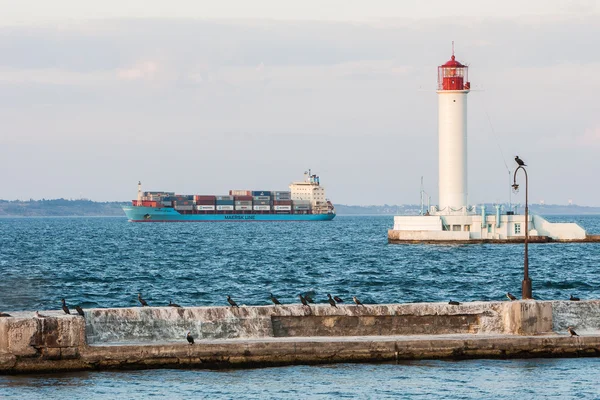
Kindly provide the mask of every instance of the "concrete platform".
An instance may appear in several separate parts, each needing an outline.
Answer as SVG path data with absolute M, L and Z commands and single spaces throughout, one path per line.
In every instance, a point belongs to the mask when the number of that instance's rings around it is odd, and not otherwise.
M 232 308 L 224 307 L 198 307 L 179 309 L 156 307 L 86 310 L 86 318 L 54 311 L 43 312 L 46 318 L 35 318 L 31 312 L 11 313 L 12 317 L 0 319 L 0 373 L 5 374 L 84 370 L 157 368 L 226 368 L 347 362 L 385 362 L 414 359 L 506 358 L 600 356 L 600 300 L 578 302 L 556 301 L 474 302 L 453 306 L 443 303 L 403 304 L 331 307 L 327 305 L 314 306 L 310 309 L 294 305 L 280 307 L 268 306 Z M 185 339 L 186 330 L 192 330 L 197 342 L 190 346 Z M 581 336 L 572 338 L 565 332 L 568 325 L 573 325 Z

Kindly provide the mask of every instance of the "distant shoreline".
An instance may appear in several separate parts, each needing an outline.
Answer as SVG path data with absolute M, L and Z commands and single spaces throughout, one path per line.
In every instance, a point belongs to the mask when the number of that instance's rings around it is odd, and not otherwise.
M 83 199 L 79 200 L 57 199 L 45 200 L 12 201 L 0 200 L 0 217 L 125 217 L 121 207 L 130 204 L 129 202 L 97 202 Z M 363 206 L 334 204 L 339 216 L 368 216 L 379 215 L 383 216 L 404 215 L 419 215 L 421 207 L 417 205 L 377 205 Z M 541 215 L 600 215 L 600 207 L 595 207 L 572 205 L 535 205 L 530 205 L 530 212 Z M 489 214 L 494 210 L 494 204 L 485 204 Z M 524 213 L 523 207 L 518 207 L 517 212 Z

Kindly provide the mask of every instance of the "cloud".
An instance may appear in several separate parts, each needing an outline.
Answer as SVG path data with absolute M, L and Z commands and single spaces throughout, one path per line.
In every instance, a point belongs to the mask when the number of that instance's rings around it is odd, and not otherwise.
M 152 61 L 145 61 L 137 64 L 128 68 L 118 69 L 116 73 L 117 78 L 123 80 L 150 80 L 154 79 L 159 71 L 159 67 L 157 63 Z

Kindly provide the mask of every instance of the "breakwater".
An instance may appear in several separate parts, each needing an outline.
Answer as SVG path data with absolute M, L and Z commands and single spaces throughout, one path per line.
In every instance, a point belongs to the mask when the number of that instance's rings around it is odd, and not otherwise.
M 600 355 L 600 300 L 578 302 L 558 301 L 474 302 L 454 306 L 443 303 L 428 303 L 355 306 L 346 304 L 335 308 L 325 305 L 305 307 L 299 305 L 243 307 L 190 307 L 183 308 L 153 307 L 85 309 L 85 318 L 56 311 L 44 311 L 40 319 L 31 312 L 15 312 L 9 317 L 0 318 L 0 373 L 11 373 L 99 369 L 117 369 L 163 367 L 223 367 L 370 361 L 390 361 L 402 359 Z M 573 326 L 581 336 L 571 338 L 566 332 L 567 326 Z M 197 342 L 189 346 L 184 337 L 189 330 Z

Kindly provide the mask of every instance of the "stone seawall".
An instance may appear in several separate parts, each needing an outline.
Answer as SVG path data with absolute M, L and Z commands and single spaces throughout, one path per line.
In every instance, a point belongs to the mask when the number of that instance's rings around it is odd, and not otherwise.
M 85 318 L 56 311 L 41 312 L 46 318 L 38 318 L 31 312 L 11 312 L 12 317 L 0 318 L 0 373 L 14 373 L 116 368 L 179 367 L 224 367 L 360 361 L 388 361 L 417 358 L 518 357 L 600 355 L 600 300 L 575 302 L 555 301 L 475 302 L 453 306 L 443 303 L 372 305 L 361 307 L 346 305 L 334 308 L 324 304 L 307 308 L 299 305 L 243 307 L 234 309 L 227 307 L 198 307 L 182 308 L 156 307 L 85 310 Z M 571 338 L 564 331 L 570 324 L 583 336 Z M 196 339 L 194 346 L 188 345 L 185 336 L 189 330 Z

